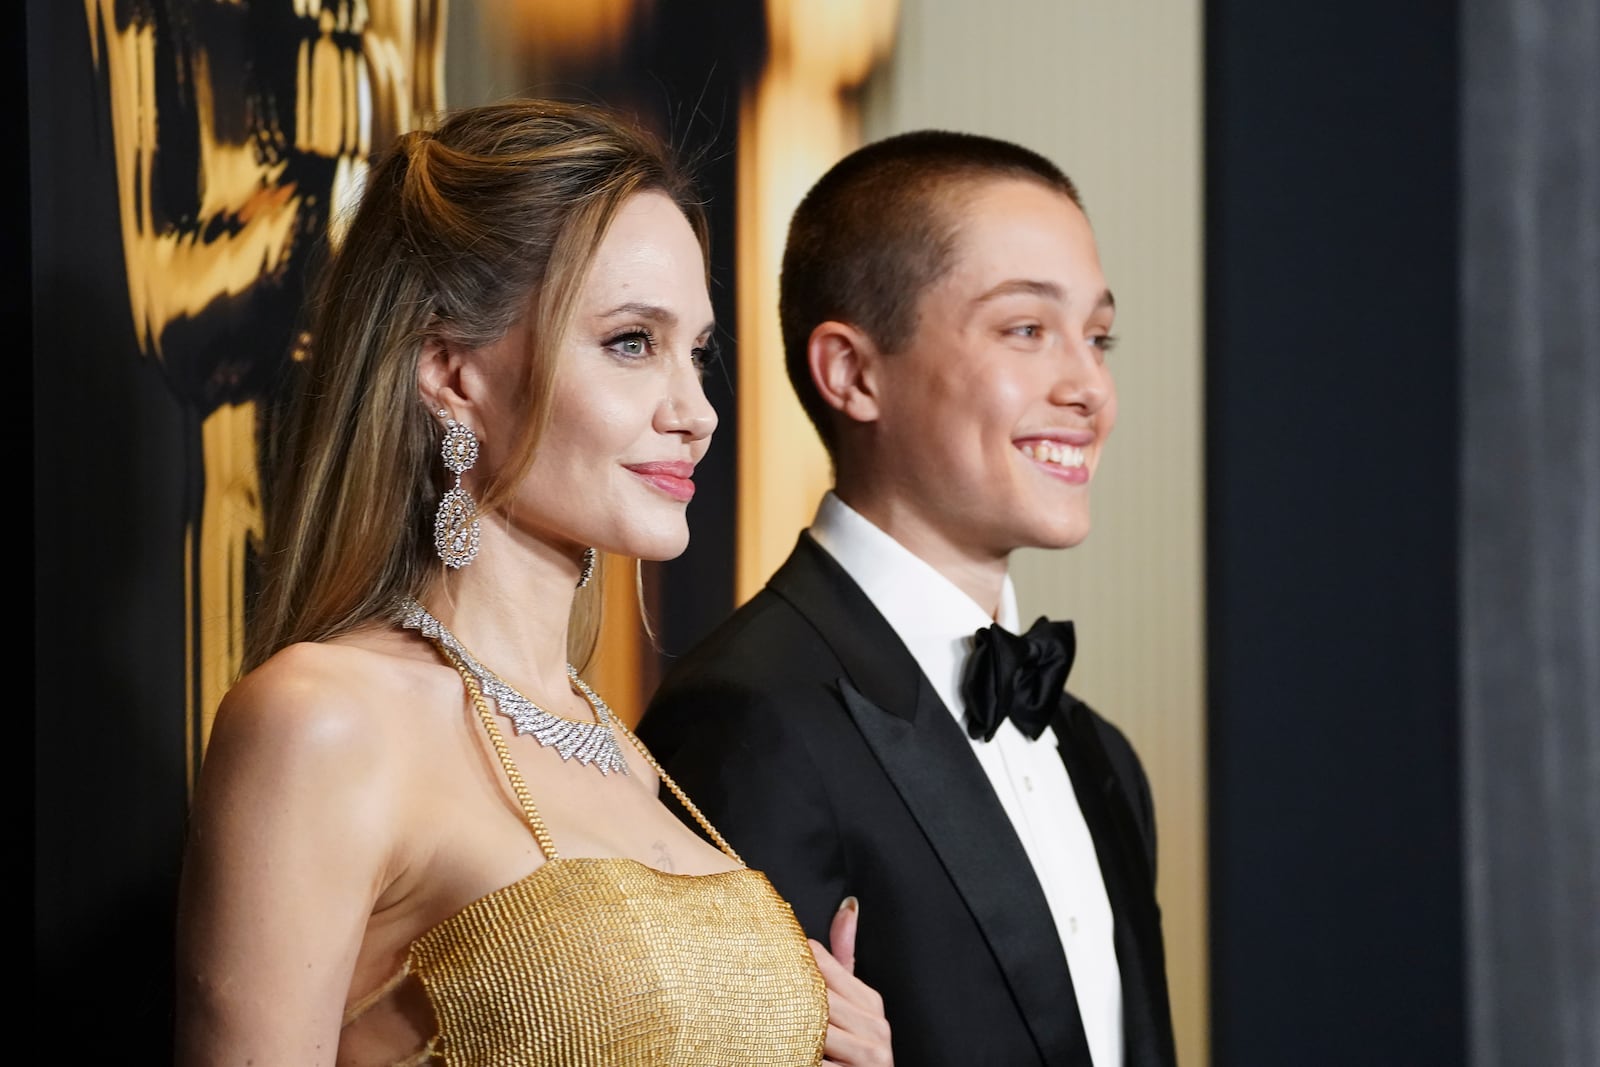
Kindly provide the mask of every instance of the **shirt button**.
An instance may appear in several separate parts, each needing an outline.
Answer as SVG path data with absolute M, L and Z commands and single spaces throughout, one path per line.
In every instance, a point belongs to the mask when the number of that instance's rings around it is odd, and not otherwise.
M 1069 926 L 1070 932 L 1075 936 L 1078 932 L 1078 920 L 1076 916 L 1071 916 L 1069 919 Z
M 1031 793 L 1033 791 L 1033 787 L 1031 777 L 1027 776 L 1024 776 L 1023 781 L 1024 787 L 1026 791 Z

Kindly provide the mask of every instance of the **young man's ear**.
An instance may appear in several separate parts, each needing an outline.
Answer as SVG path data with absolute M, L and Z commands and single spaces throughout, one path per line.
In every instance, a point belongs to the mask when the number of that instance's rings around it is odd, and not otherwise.
M 856 422 L 874 422 L 879 416 L 877 381 L 880 354 L 870 338 L 858 328 L 845 323 L 830 320 L 822 323 L 813 329 L 808 342 L 807 357 L 812 380 L 824 402 L 847 418 Z

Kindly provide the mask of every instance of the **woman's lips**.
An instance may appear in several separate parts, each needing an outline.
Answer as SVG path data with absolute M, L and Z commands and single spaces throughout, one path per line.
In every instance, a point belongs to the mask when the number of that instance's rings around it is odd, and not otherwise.
M 692 480 L 694 464 L 684 461 L 665 461 L 648 463 L 626 464 L 626 468 L 655 488 L 674 499 L 683 502 L 690 501 L 696 489 Z

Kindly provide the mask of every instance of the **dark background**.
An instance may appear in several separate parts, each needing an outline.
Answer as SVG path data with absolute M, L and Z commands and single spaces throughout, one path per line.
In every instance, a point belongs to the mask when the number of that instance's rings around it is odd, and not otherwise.
M 1206 12 L 1206 504 L 1212 1045 L 1216 1065 L 1453 1065 L 1466 1063 L 1457 565 L 1459 431 L 1459 14 L 1453 4 L 1351 2 L 1325 5 L 1216 0 Z
M 171 1062 L 171 922 L 185 808 L 183 523 L 191 493 L 184 437 L 194 434 L 155 363 L 139 356 L 129 322 L 106 103 L 91 66 L 83 5 L 29 3 L 27 9 L 27 103 L 31 225 L 34 668 L 34 925 L 36 1010 L 19 1029 L 43 1058 L 66 1063 Z

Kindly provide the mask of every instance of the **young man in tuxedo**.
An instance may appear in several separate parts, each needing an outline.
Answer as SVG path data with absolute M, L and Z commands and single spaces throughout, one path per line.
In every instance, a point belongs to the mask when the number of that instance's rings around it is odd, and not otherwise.
M 660 761 L 751 866 L 766 872 L 810 936 L 823 942 L 842 900 L 860 908 L 854 970 L 882 995 L 900 1065 L 1170 1067 L 1175 1062 L 1155 880 L 1154 805 L 1138 758 L 1119 730 L 1064 690 L 1074 648 L 1071 623 L 1040 621 L 1022 632 L 1007 561 L 1016 548 L 1070 548 L 1088 535 L 1090 484 L 1117 414 L 1108 361 L 1115 307 L 1076 188 L 1051 162 L 1015 144 L 969 134 L 924 130 L 871 143 L 841 160 L 807 193 L 790 225 L 779 290 L 788 375 L 830 453 L 836 481 L 789 558 L 758 594 L 669 670 L 638 730 Z

